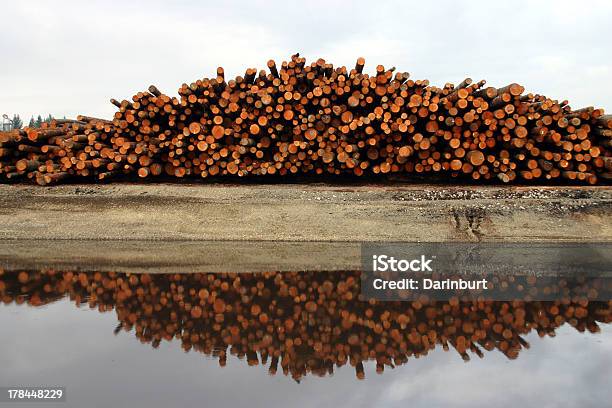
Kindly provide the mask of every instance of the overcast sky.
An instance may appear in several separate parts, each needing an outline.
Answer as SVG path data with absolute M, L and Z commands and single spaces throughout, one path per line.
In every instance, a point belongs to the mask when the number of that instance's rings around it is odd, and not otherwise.
M 612 1 L 433 1 L 429 2 L 337 1 L 272 2 L 268 1 L 105 1 L 0 1 L 0 113 L 19 114 L 26 120 L 34 113 L 73 117 L 78 113 L 109 118 L 115 110 L 108 98 L 126 99 L 154 83 L 164 92 L 174 96 L 182 83 L 213 75 L 217 66 L 223 66 L 230 76 L 242 75 L 246 67 L 264 68 L 267 59 L 286 60 L 292 53 L 299 52 L 310 60 L 322 57 L 333 64 L 353 66 L 357 56 L 366 57 L 366 72 L 372 72 L 378 63 L 410 72 L 413 78 L 428 78 L 434 84 L 457 83 L 467 76 L 477 79 L 487 79 L 490 85 L 501 86 L 518 81 L 530 92 L 538 92 L 557 99 L 568 99 L 574 108 L 592 105 L 612 111 L 612 59 L 610 45 L 612 34 Z

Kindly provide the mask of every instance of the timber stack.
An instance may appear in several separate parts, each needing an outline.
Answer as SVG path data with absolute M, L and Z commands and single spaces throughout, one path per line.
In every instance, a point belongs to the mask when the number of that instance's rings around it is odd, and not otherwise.
M 559 183 L 600 184 L 609 182 L 612 172 L 612 116 L 592 107 L 573 110 L 568 103 L 525 92 L 524 87 L 515 83 L 499 88 L 485 86 L 486 82 L 467 78 L 456 85 L 433 86 L 426 80 L 411 80 L 409 74 L 378 66 L 373 76 L 363 73 L 365 59 L 359 58 L 354 68 L 336 67 L 322 59 L 309 64 L 298 53 L 279 65 L 270 59 L 267 71 L 248 68 L 243 76 L 227 80 L 223 68 L 217 68 L 216 76 L 180 86 L 177 97 L 168 96 L 152 85 L 129 100 L 110 100 L 118 109 L 111 120 L 80 116 L 75 120 L 56 120 L 40 129 L 24 129 L 0 134 L 0 182 L 32 180 L 41 185 L 72 181 L 100 181 L 135 178 L 151 180 L 189 178 L 307 175 L 322 178 L 326 175 L 372 176 L 394 174 L 410 177 L 486 182 L 519 183 Z

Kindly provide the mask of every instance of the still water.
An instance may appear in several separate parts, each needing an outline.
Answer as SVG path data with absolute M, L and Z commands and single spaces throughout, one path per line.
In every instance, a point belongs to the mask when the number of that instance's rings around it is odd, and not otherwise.
M 604 407 L 612 398 L 612 305 L 605 302 L 439 302 L 427 304 L 416 302 L 366 302 L 359 300 L 359 271 L 190 274 L 127 274 L 108 272 L 39 270 L 35 271 L 5 271 L 0 274 L 0 386 L 64 386 L 68 397 L 65 403 L 19 403 L 14 406 L 124 407 L 193 406 L 305 407 L 320 406 L 379 406 L 400 407 L 477 406 Z

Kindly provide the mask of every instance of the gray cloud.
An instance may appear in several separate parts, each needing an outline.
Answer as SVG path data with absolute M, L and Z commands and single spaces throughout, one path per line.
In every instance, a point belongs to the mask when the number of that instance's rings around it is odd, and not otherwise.
M 70 0 L 52 2 L 26 1 L 4 2 L 1 10 L 4 22 L 0 26 L 0 113 L 18 113 L 25 117 L 39 113 L 72 116 L 80 113 L 108 117 L 115 111 L 108 98 L 128 98 L 153 83 L 168 94 L 175 94 L 181 83 L 212 75 L 219 64 L 232 76 L 243 74 L 246 67 L 264 67 L 267 59 L 284 60 L 297 50 L 310 59 L 322 57 L 335 64 L 352 65 L 358 56 L 364 56 L 370 71 L 379 63 L 410 72 L 417 78 L 428 78 L 435 84 L 460 81 L 467 76 L 501 86 L 513 81 L 524 84 L 527 90 L 570 101 L 575 108 L 590 105 L 612 109 L 612 61 L 605 38 L 612 38 L 612 4 L 606 1 L 578 2 L 568 0 L 532 2 L 442 1 L 428 3 L 355 1 L 349 2 L 314 1 L 294 3 L 254 1 L 205 2 L 189 1 L 146 1 L 123 2 L 114 0 L 85 2 Z

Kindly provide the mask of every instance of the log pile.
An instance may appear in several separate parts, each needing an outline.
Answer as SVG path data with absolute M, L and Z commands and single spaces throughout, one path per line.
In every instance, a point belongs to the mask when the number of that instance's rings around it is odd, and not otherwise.
M 177 97 L 168 96 L 152 86 L 128 100 L 110 100 L 118 109 L 111 121 L 81 116 L 74 120 L 58 120 L 41 129 L 27 129 L 0 134 L 0 181 L 31 180 L 42 185 L 68 181 L 108 180 L 127 177 L 158 180 L 162 177 L 189 178 L 305 175 L 310 176 L 334 175 L 367 176 L 396 174 L 446 180 L 457 178 L 469 181 L 513 183 L 567 183 L 598 184 L 610 181 L 612 164 L 612 116 L 592 107 L 572 110 L 566 101 L 557 101 L 543 96 L 524 92 L 524 87 L 514 83 L 498 88 L 485 86 L 485 81 L 474 82 L 469 77 L 457 85 L 431 86 L 427 80 L 411 80 L 408 73 L 377 66 L 373 76 L 363 73 L 365 59 L 359 58 L 354 68 L 336 67 L 322 59 L 309 64 L 297 54 L 279 65 L 270 59 L 267 72 L 249 68 L 244 75 L 226 81 L 224 69 L 218 68 L 216 76 L 180 86 Z
M 230 353 L 252 365 L 269 365 L 269 373 L 274 374 L 280 369 L 298 381 L 308 374 L 323 376 L 332 374 L 335 368 L 350 364 L 360 380 L 365 376 L 364 363 L 375 362 L 378 373 L 427 354 L 438 347 L 448 351 L 451 347 L 467 362 L 472 354 L 481 358 L 495 349 L 510 359 L 517 358 L 521 350 L 530 347 L 524 336 L 535 330 L 540 337 L 554 336 L 557 328 L 567 324 L 579 331 L 599 332 L 599 324 L 612 323 L 612 302 L 590 302 L 584 299 L 569 299 L 547 302 L 501 302 L 483 301 L 461 302 L 385 302 L 360 300 L 360 272 L 356 271 L 186 274 L 127 274 L 111 272 L 63 272 L 52 270 L 3 272 L 0 268 L 0 300 L 4 303 L 28 304 L 36 308 L 68 296 L 78 305 L 87 305 L 102 312 L 115 310 L 119 323 L 114 333 L 131 330 L 140 341 L 158 347 L 162 341 L 180 340 L 184 351 L 194 350 L 217 358 L 223 367 Z

